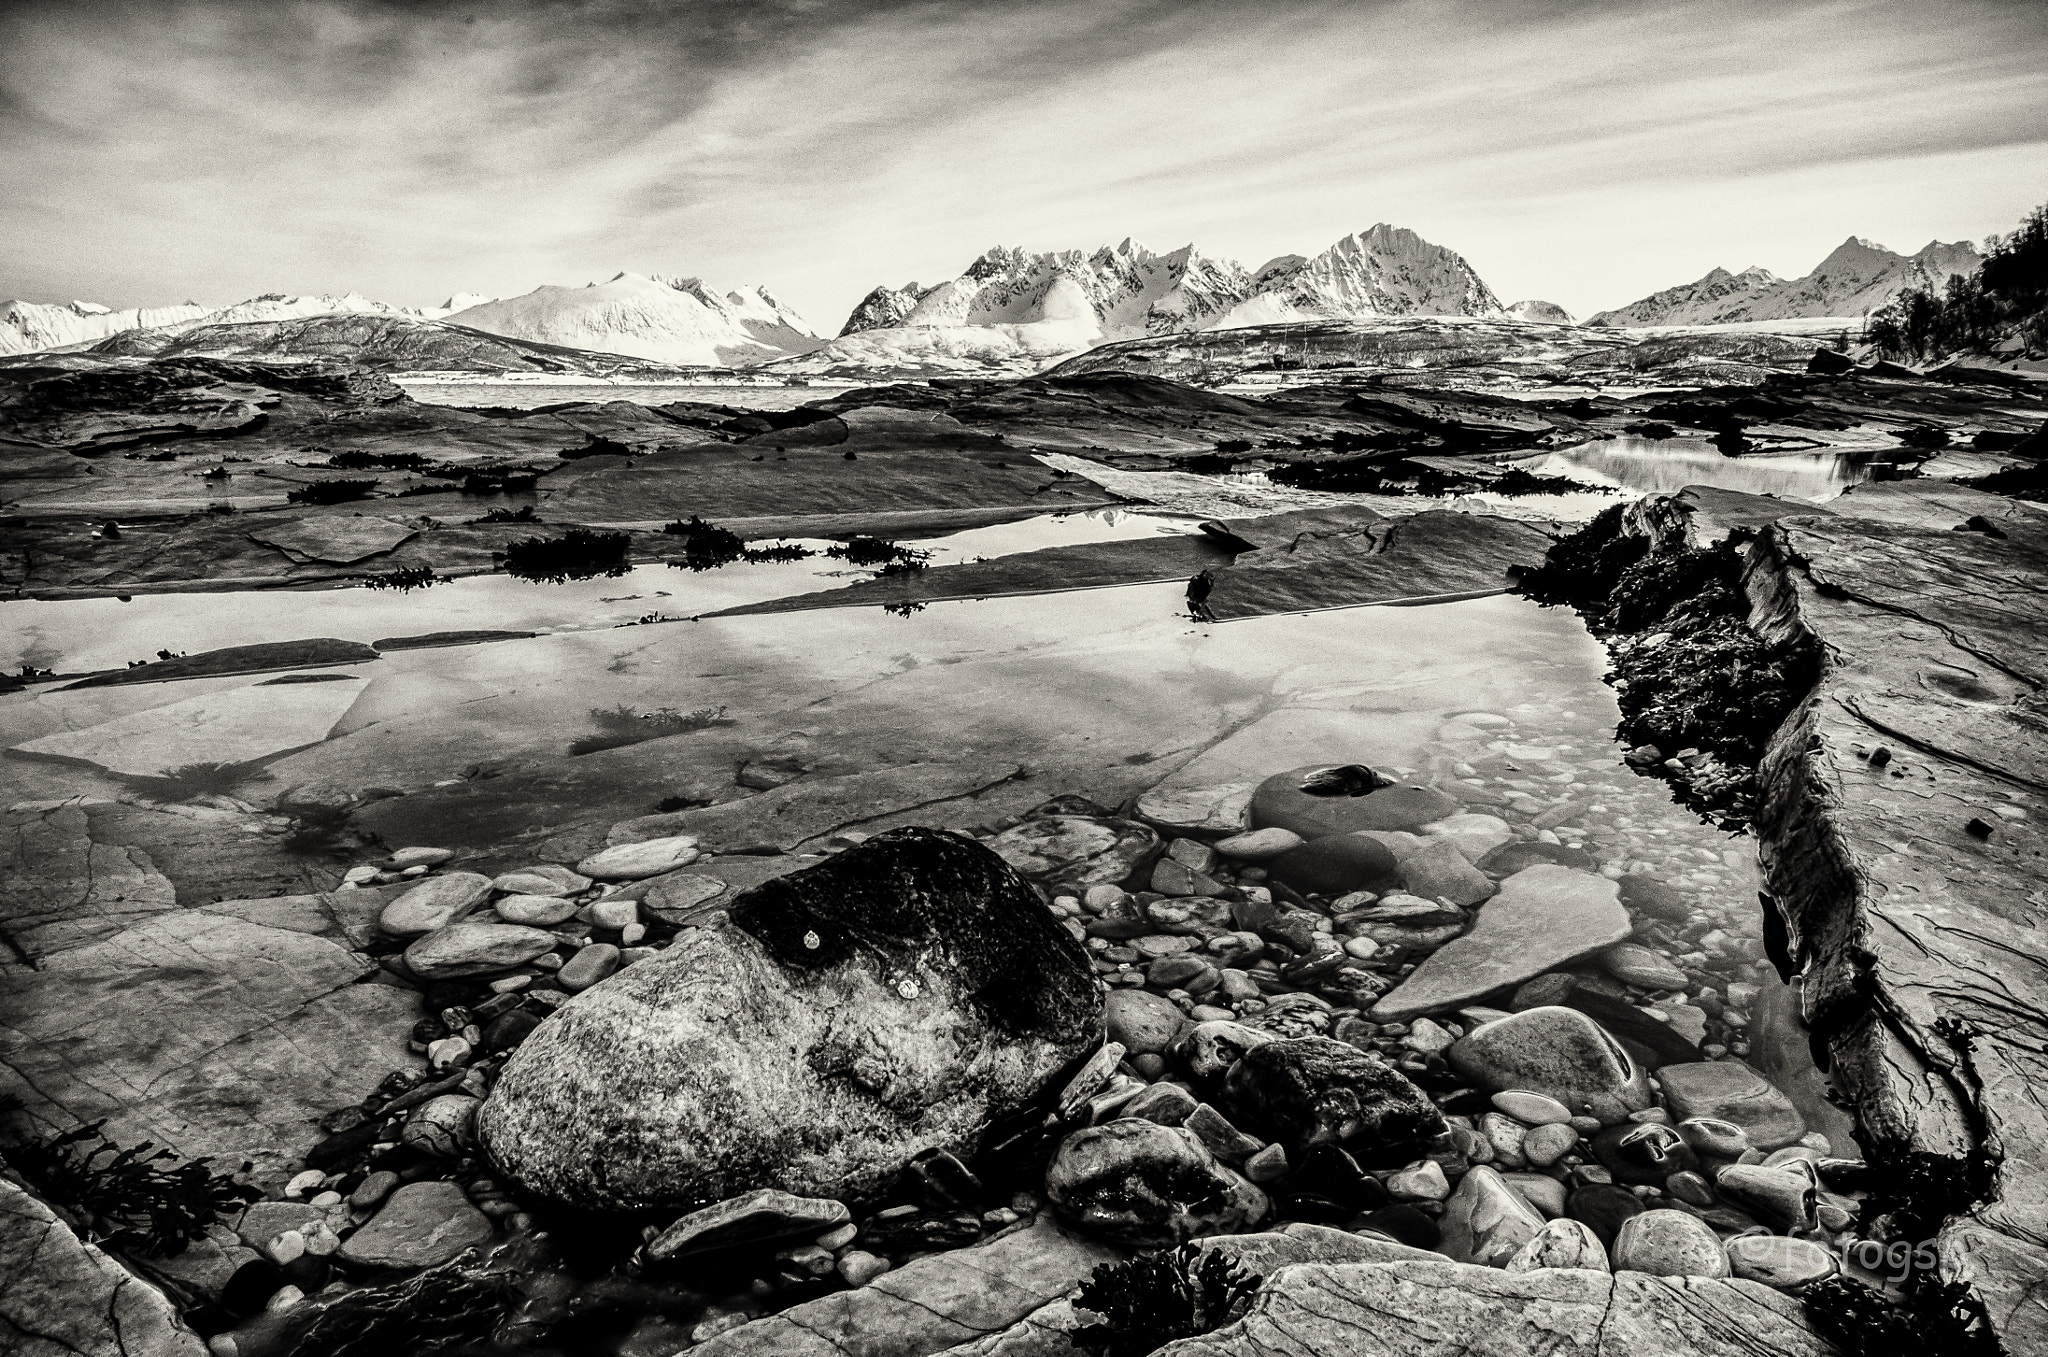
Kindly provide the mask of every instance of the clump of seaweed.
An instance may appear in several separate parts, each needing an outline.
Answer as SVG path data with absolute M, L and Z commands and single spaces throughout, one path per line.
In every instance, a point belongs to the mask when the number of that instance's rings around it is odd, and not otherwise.
M 287 493 L 286 499 L 292 503 L 311 505 L 330 505 L 370 498 L 379 486 L 375 479 L 360 480 L 334 479 L 315 481 Z
M 516 1297 L 512 1274 L 481 1269 L 465 1255 L 401 1281 L 355 1289 L 319 1307 L 306 1306 L 304 1317 L 287 1322 L 276 1350 L 294 1357 L 376 1357 L 403 1352 L 418 1357 L 473 1350 L 490 1338 Z
M 626 703 L 612 708 L 592 708 L 590 716 L 598 732 L 574 741 L 569 748 L 570 755 L 581 755 L 733 723 L 725 718 L 725 706 L 705 707 L 686 712 L 666 706 L 644 714 Z
M 32 1137 L 0 1147 L 0 1157 L 46 1200 L 77 1216 L 90 1240 L 147 1258 L 178 1255 L 209 1225 L 262 1196 L 260 1187 L 237 1181 L 233 1174 L 215 1172 L 209 1159 L 183 1161 L 171 1150 L 146 1142 L 124 1149 L 102 1135 L 104 1119 L 47 1137 Z
M 1929 1276 L 1916 1284 L 1903 1302 L 1894 1304 L 1873 1287 L 1840 1275 L 1807 1287 L 1800 1297 L 1814 1329 L 1835 1344 L 1845 1357 L 1892 1357 L 1907 1352 L 1930 1357 L 2001 1357 L 2002 1348 L 1981 1301 L 1964 1282 L 1941 1282 Z
M 858 567 L 880 566 L 882 574 L 899 573 L 923 569 L 930 558 L 930 552 L 908 547 L 889 540 L 860 535 L 855 535 L 839 546 L 828 548 L 825 555 Z
M 508 545 L 505 555 L 506 572 L 528 581 L 563 583 L 571 580 L 623 576 L 631 568 L 627 556 L 631 539 L 627 533 L 605 533 L 576 528 L 561 538 L 528 538 Z
M 1213 1331 L 1242 1317 L 1262 1279 L 1222 1253 L 1191 1244 L 1121 1264 L 1099 1264 L 1074 1301 L 1076 1308 L 1103 1316 L 1104 1322 L 1077 1328 L 1069 1336 L 1074 1346 L 1101 1357 L 1144 1357 L 1171 1342 Z
M 362 576 L 363 585 L 372 589 L 393 589 L 403 592 L 429 587 L 445 581 L 436 573 L 431 565 L 416 566 Z

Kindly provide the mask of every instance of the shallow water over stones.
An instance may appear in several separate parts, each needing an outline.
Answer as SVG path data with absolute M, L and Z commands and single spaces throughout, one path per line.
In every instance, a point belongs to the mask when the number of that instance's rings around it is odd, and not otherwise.
M 1854 451 L 1785 452 L 1728 457 L 1703 440 L 1619 437 L 1583 443 L 1521 460 L 1516 464 L 1536 475 L 1563 476 L 1592 485 L 1617 487 L 1635 493 L 1671 493 L 1692 485 L 1823 502 L 1834 498 L 1851 486 L 1877 477 L 1876 454 Z

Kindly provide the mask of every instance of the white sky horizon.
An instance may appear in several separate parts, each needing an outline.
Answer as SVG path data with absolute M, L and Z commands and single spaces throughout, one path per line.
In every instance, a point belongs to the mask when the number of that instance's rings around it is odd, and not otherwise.
M 1030 3 L 759 0 L 593 0 L 585 5 L 176 0 L 141 8 L 103 0 L 19 1 L 0 19 L 0 297 L 125 307 L 351 291 L 397 305 L 434 306 L 454 292 L 503 297 L 630 272 L 698 276 L 721 288 L 761 284 L 827 334 L 872 286 L 942 282 L 994 244 L 1089 250 L 1132 237 L 1163 253 L 1185 244 L 1253 267 L 1387 221 L 1461 253 L 1502 300 L 1549 299 L 1582 318 L 1722 268 L 1801 276 L 1850 235 L 1910 254 L 1932 240 L 1981 242 L 2048 197 L 2048 6 L 1959 0 L 1932 7 L 1878 0 L 1724 0 L 1681 8 L 1627 0 L 1244 0 L 1034 0 Z

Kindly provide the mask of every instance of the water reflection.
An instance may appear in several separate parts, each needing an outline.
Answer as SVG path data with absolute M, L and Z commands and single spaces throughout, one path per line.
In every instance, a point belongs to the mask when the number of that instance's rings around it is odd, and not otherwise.
M 1814 501 L 1834 499 L 1851 485 L 1874 479 L 1875 467 L 1869 453 L 1834 451 L 1726 457 L 1705 442 L 1688 439 L 1650 440 L 1631 436 L 1589 442 L 1519 461 L 1520 466 L 1538 475 L 1562 475 L 1594 485 L 1614 486 L 1636 493 L 1669 493 L 1694 485 Z

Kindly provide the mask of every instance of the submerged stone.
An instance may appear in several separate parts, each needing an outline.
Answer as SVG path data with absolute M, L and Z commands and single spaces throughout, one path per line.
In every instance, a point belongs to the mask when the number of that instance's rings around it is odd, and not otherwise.
M 1102 1004 L 1086 954 L 1013 870 L 977 843 L 947 831 L 915 828 L 890 831 L 806 870 L 770 880 L 737 898 L 726 922 L 694 930 L 559 1009 L 513 1052 L 478 1118 L 478 1140 L 498 1171 L 539 1197 L 599 1209 L 693 1208 L 767 1186 L 818 1198 L 873 1199 L 918 1152 L 940 1148 L 967 1159 L 989 1123 L 1021 1106 L 1100 1038 Z
M 1240 1232 L 1262 1219 L 1269 1208 L 1265 1193 L 1214 1157 L 1192 1130 L 1129 1117 L 1075 1132 L 1063 1142 L 1046 1176 L 1046 1193 L 1060 1215 L 1082 1230 L 1133 1248 L 1170 1247 L 1194 1238 Z
M 1291 1158 L 1299 1163 L 1317 1146 L 1338 1145 L 1368 1165 L 1382 1166 L 1407 1162 L 1446 1132 L 1447 1124 L 1430 1098 L 1402 1074 L 1345 1043 L 1319 1036 L 1252 1045 L 1232 1066 L 1226 1081 L 1225 1104 L 1232 1116 L 1249 1128 L 1267 1133 L 1287 1146 Z

